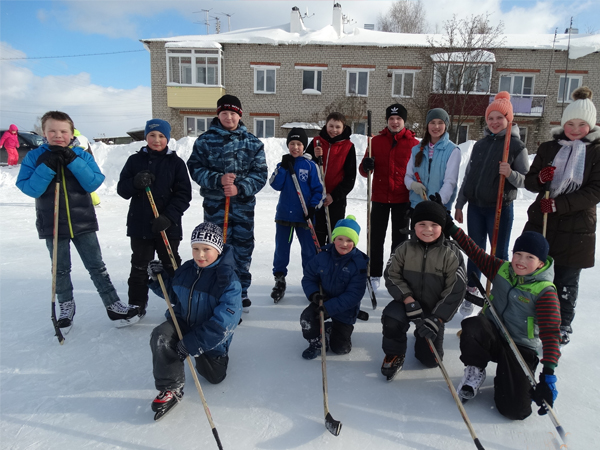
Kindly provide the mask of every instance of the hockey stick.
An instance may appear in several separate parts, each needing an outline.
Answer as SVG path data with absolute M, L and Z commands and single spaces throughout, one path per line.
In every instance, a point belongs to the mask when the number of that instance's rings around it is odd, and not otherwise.
M 317 160 L 321 175 L 323 188 L 323 195 L 326 197 L 327 194 L 325 182 L 325 171 L 323 165 L 323 160 L 322 156 L 318 156 Z M 332 242 L 332 237 L 331 224 L 328 206 L 324 206 L 329 241 Z M 321 145 L 319 137 L 315 137 L 313 142 L 316 142 L 315 146 L 321 147 Z
M 52 275 L 51 298 L 51 318 L 54 328 L 55 334 L 61 346 L 64 344 L 65 339 L 58 325 L 55 308 L 57 269 L 57 258 L 58 236 L 59 214 L 60 190 L 60 181 L 59 181 L 58 172 L 56 176 L 54 207 L 53 230 L 53 240 L 52 263 Z
M 174 272 L 178 267 L 172 250 L 165 231 L 163 229 L 160 233 L 166 248 L 168 254 L 170 259 L 173 266 Z M 149 186 L 145 188 L 155 219 L 159 217 L 159 214 L 152 194 Z
M 230 196 L 226 196 L 225 207 L 224 217 L 223 234 L 223 241 L 224 245 L 226 243 L 228 226 L 228 221 L 230 205 Z
M 500 318 L 495 308 L 483 288 L 481 283 L 474 273 L 470 273 L 471 279 L 475 282 L 477 287 L 483 296 L 484 300 L 496 322 L 514 354 L 525 375 L 533 389 L 537 386 L 534 375 L 522 356 L 516 344 Z M 545 400 L 544 403 L 544 407 L 548 414 L 555 428 L 562 440 L 564 444 L 561 448 L 567 448 L 566 434 L 559 422 L 558 418 L 553 409 Z
M 500 175 L 497 198 L 495 220 L 491 244 L 491 250 L 490 255 L 495 256 L 497 246 L 499 229 L 501 214 L 503 199 L 505 180 L 505 175 Z M 510 120 L 506 129 L 503 153 L 502 162 L 507 162 L 509 153 L 512 123 Z M 486 292 L 488 296 L 491 288 L 491 280 L 488 278 L 486 286 Z
M 367 254 L 368 258 L 367 267 L 367 287 L 372 305 L 374 311 L 377 307 L 377 301 L 373 287 L 371 282 L 370 271 L 371 238 L 371 175 L 372 177 L 371 171 L 367 171 Z M 367 114 L 368 157 L 371 158 L 372 154 L 372 148 L 371 143 L 372 139 L 371 118 L 371 111 L 368 109 Z
M 457 393 L 443 364 L 441 359 L 430 338 L 425 338 L 435 358 L 444 377 L 452 396 L 456 403 L 460 413 L 470 433 L 475 445 L 478 450 L 484 450 L 484 448 L 480 442 L 470 421 L 462 403 L 459 398 Z
M 322 371 L 323 397 L 324 406 L 325 428 L 335 436 L 338 436 L 341 430 L 342 423 L 333 419 L 329 411 L 328 402 L 328 395 L 326 369 L 326 348 L 324 324 L 324 313 L 321 309 L 319 316 L 321 335 L 321 349 Z M 299 198 L 305 216 L 308 216 L 308 210 L 304 199 L 292 164 L 290 163 L 287 169 L 291 176 Z M 307 221 L 314 242 L 318 253 L 320 252 L 320 246 L 313 226 L 309 217 Z M 319 285 L 321 296 L 323 295 L 322 285 Z M 320 307 L 324 306 L 322 299 L 319 303 Z

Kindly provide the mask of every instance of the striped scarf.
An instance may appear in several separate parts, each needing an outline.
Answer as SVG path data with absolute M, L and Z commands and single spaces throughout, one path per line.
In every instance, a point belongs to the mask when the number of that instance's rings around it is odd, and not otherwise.
M 562 146 L 552 163 L 556 168 L 553 179 L 550 184 L 550 197 L 555 198 L 563 194 L 568 194 L 576 191 L 582 186 L 586 152 L 586 147 L 589 143 L 585 143 L 580 140 L 571 141 L 563 140 L 558 141 Z

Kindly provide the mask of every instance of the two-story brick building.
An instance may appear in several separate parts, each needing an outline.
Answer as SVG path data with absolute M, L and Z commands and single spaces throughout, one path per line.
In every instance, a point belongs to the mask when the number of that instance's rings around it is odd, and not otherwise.
M 359 112 L 350 125 L 355 133 L 365 133 L 366 109 L 373 110 L 373 133 L 385 126 L 384 109 L 393 102 L 403 103 L 409 111 L 409 125 L 421 123 L 427 107 L 438 106 L 440 87 L 441 56 L 446 52 L 443 35 L 396 34 L 355 28 L 344 34 L 340 4 L 335 4 L 332 25 L 315 31 L 305 29 L 297 7 L 292 10 L 289 26 L 241 30 L 212 35 L 184 36 L 141 40 L 151 54 L 151 72 L 153 116 L 167 120 L 172 124 L 174 138 L 199 135 L 206 130 L 215 114 L 217 98 L 226 93 L 238 96 L 242 100 L 245 126 L 259 137 L 284 137 L 293 123 L 302 123 L 313 136 L 324 118 L 323 112 L 328 106 L 343 104 Z M 569 103 L 569 93 L 579 86 L 586 85 L 596 92 L 595 103 L 600 96 L 600 35 L 503 35 L 499 46 L 485 50 L 487 56 L 466 70 L 478 80 L 467 94 L 458 89 L 459 95 L 469 95 L 469 114 L 460 128 L 461 141 L 481 138 L 485 108 L 495 93 L 507 89 L 512 95 L 516 121 L 530 150 L 535 150 L 538 143 L 548 139 L 550 128 L 560 123 L 564 95 Z M 416 104 L 425 104 L 426 108 L 416 108 Z M 461 64 L 460 57 L 453 63 Z

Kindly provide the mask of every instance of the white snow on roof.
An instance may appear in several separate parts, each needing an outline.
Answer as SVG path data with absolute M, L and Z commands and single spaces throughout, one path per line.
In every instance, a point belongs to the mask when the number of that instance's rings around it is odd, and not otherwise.
M 295 128 L 312 129 L 319 130 L 323 127 L 316 123 L 300 122 L 289 122 L 282 125 L 281 124 L 281 128 L 288 129 Z
M 289 24 L 279 26 L 243 29 L 219 34 L 205 35 L 195 35 L 148 39 L 143 39 L 142 42 L 156 42 L 163 41 L 167 43 L 168 47 L 213 48 L 220 44 L 259 44 L 282 45 L 345 45 L 391 47 L 431 47 L 431 42 L 435 42 L 436 46 L 443 46 L 446 39 L 444 35 L 438 34 L 415 34 L 393 33 L 369 30 L 356 27 L 349 33 L 344 33 L 339 37 L 333 27 L 329 25 L 319 30 L 306 30 L 299 33 L 289 33 Z M 554 34 L 508 34 L 503 36 L 502 48 L 523 49 L 553 49 Z M 600 51 L 600 34 L 595 35 L 572 35 L 570 45 L 570 59 L 576 59 Z M 569 35 L 560 33 L 556 38 L 554 49 L 562 51 L 567 51 Z
M 462 52 L 440 53 L 432 54 L 431 59 L 435 62 L 463 62 L 476 61 L 480 63 L 496 63 L 495 55 L 493 53 L 486 51 L 480 51 L 476 50 L 466 53 Z

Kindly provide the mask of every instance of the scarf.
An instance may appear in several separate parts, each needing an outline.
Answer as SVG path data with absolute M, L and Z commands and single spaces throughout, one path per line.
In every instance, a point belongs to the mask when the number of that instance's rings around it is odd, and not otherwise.
M 590 143 L 585 143 L 580 140 L 571 141 L 563 140 L 558 141 L 562 146 L 552 163 L 556 168 L 553 179 L 550 184 L 550 197 L 555 198 L 562 194 L 567 194 L 577 191 L 582 185 L 585 164 L 586 146 Z

